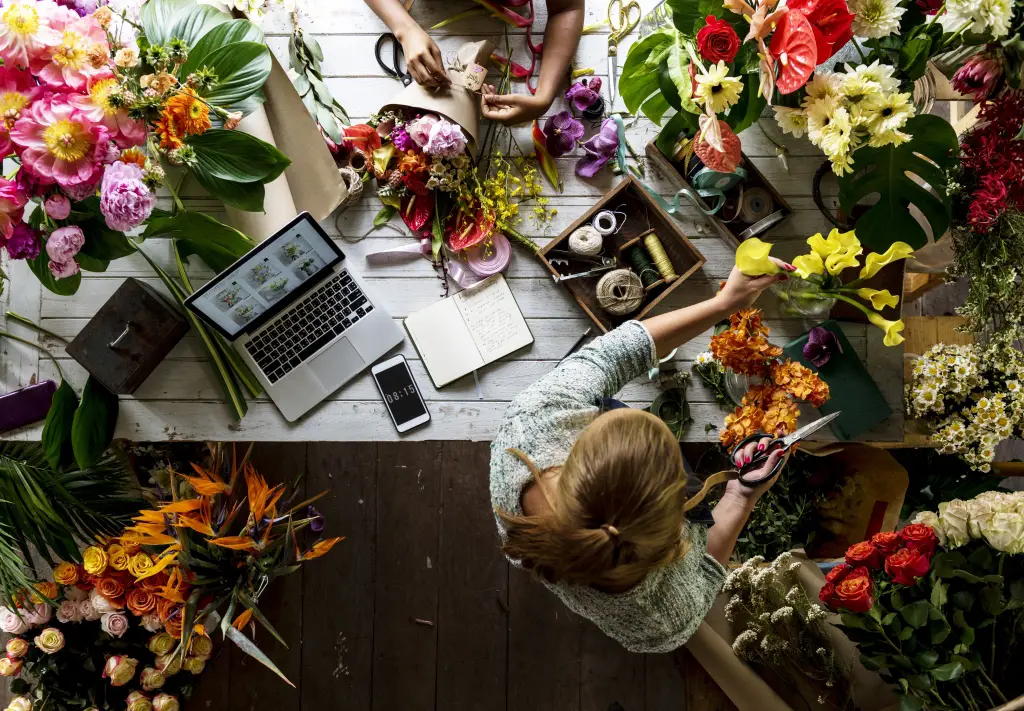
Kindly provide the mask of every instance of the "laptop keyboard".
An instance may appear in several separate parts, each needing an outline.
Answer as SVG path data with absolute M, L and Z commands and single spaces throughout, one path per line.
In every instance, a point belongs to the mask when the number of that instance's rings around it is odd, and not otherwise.
M 342 271 L 315 289 L 300 303 L 285 313 L 246 343 L 245 348 L 271 383 L 275 383 L 330 342 L 371 311 L 373 307 L 346 270 Z

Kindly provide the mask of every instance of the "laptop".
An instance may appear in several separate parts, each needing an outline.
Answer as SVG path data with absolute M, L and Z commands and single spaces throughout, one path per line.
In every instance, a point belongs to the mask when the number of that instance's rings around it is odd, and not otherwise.
M 374 298 L 359 277 L 348 269 L 342 252 L 309 214 L 303 213 L 190 296 L 184 305 L 229 340 L 263 385 L 288 422 L 296 420 L 405 339 L 402 330 Z

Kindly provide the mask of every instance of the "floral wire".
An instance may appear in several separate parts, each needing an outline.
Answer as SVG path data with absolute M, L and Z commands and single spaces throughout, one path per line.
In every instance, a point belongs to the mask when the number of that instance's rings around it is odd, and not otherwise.
M 57 369 L 63 383 L 64 380 L 64 374 L 56 358 L 46 349 L 42 346 L 38 344 L 0 329 L 0 337 L 5 337 L 29 346 L 34 348 L 41 352 L 49 358 Z

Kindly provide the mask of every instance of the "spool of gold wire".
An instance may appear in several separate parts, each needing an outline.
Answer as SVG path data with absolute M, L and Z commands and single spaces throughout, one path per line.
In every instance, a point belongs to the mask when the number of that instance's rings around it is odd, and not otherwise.
M 636 237 L 624 244 L 619 250 L 622 261 L 630 264 L 633 270 L 640 278 L 644 289 L 648 292 L 666 283 L 658 270 L 650 260 L 641 245 L 640 237 Z
M 655 267 L 666 283 L 670 283 L 678 278 L 671 261 L 653 228 L 640 236 Z

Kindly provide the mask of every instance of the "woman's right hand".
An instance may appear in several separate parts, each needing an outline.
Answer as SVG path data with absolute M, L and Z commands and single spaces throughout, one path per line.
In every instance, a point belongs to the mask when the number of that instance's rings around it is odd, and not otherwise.
M 773 257 L 768 258 L 784 271 L 779 274 L 754 277 L 743 274 L 738 267 L 734 266 L 728 280 L 716 296 L 725 306 L 727 311 L 731 313 L 752 306 L 758 297 L 773 283 L 788 279 L 786 272 L 795 272 L 795 266 Z
M 450 84 L 450 80 L 444 68 L 443 59 L 437 44 L 419 25 L 413 25 L 403 32 L 399 38 L 402 45 L 408 71 L 418 84 L 431 87 L 446 86 Z

